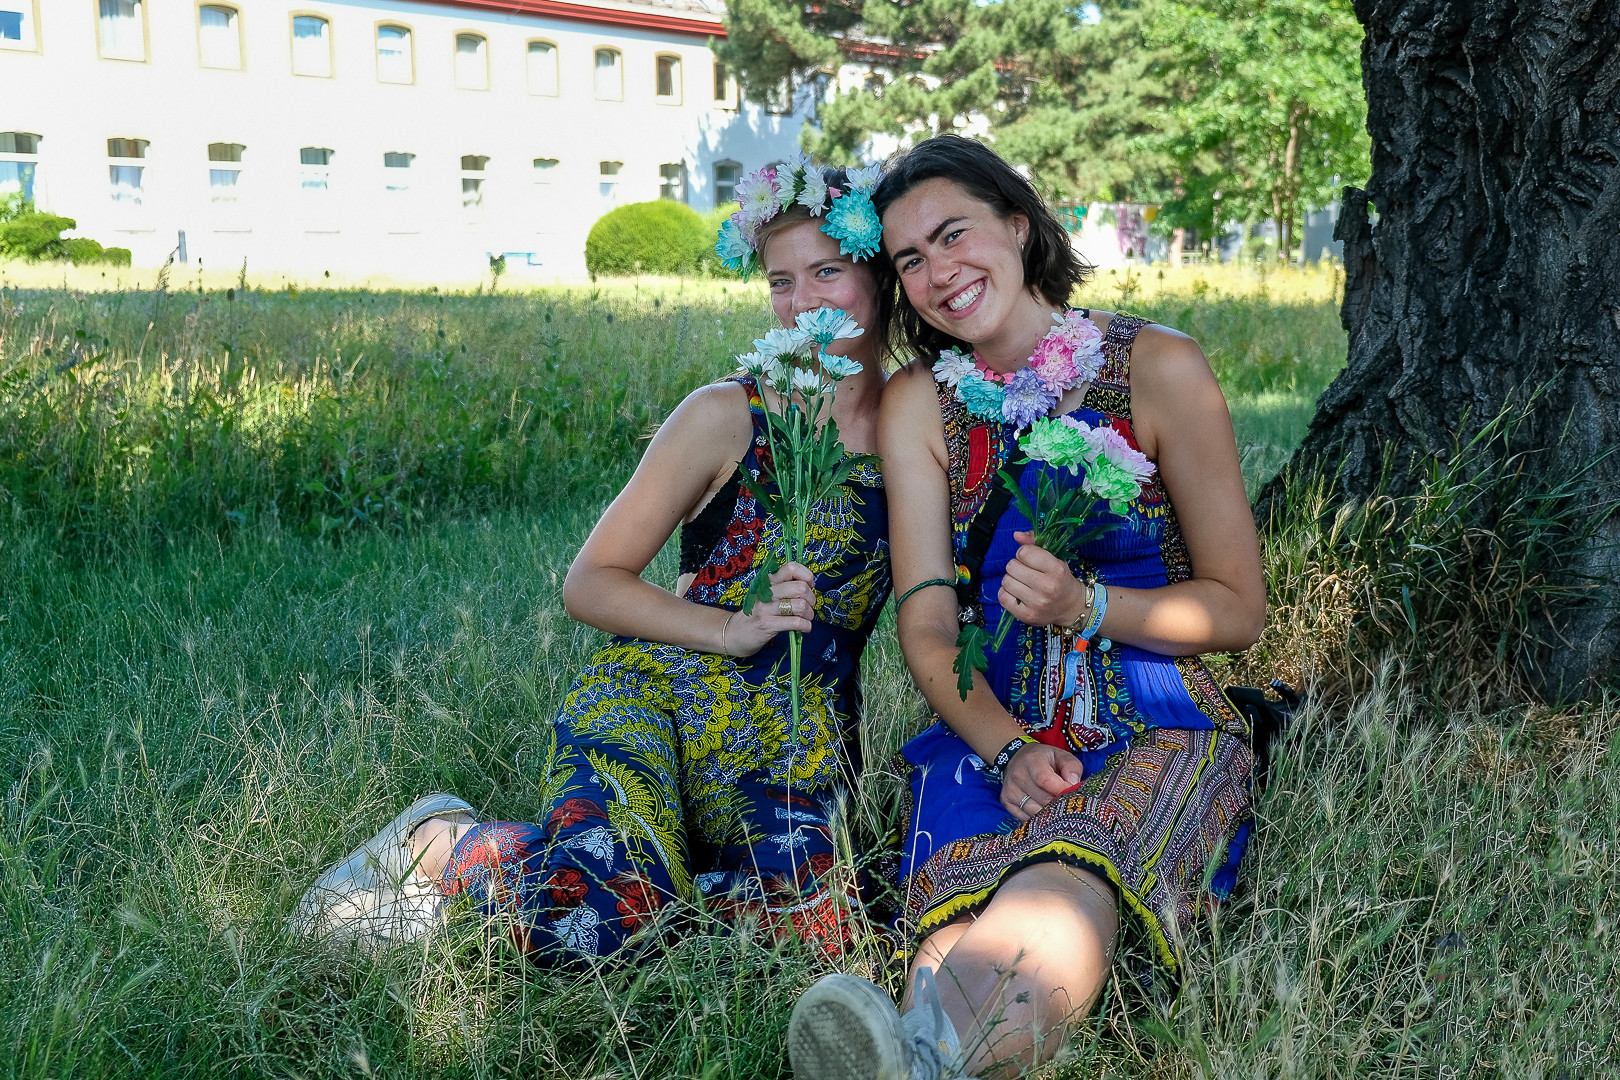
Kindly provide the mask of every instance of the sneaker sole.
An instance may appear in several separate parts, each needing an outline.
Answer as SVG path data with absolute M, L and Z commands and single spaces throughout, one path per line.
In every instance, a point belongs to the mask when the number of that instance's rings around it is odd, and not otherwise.
M 877 987 L 863 979 L 837 974 L 824 977 L 806 990 L 794 1007 L 788 1033 L 789 1056 L 795 1080 L 909 1080 L 909 1071 L 904 1036 L 894 1004 Z

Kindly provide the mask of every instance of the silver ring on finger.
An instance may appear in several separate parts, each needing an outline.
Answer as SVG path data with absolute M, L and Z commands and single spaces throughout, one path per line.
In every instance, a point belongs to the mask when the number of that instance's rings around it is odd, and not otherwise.
M 1025 794 L 1019 803 L 1017 809 L 1023 813 L 1025 805 L 1032 797 L 1030 794 Z
M 791 617 L 794 613 L 793 601 L 788 598 L 783 598 L 778 601 L 778 615 L 784 617 Z

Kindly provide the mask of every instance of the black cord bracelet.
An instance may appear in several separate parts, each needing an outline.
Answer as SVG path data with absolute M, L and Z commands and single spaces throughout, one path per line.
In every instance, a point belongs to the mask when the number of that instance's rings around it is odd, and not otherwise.
M 1037 740 L 1026 734 L 1014 738 L 1001 748 L 991 763 L 981 770 L 981 775 L 992 782 L 999 784 L 1004 782 L 1006 769 L 1017 752 L 1026 745 Z

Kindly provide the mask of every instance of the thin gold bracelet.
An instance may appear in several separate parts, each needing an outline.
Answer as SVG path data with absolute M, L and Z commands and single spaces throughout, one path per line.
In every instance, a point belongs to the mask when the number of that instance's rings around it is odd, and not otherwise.
M 732 655 L 727 651 L 726 640 L 726 635 L 730 623 L 737 613 L 734 609 L 728 615 L 722 626 L 720 638 L 720 655 L 727 656 Z

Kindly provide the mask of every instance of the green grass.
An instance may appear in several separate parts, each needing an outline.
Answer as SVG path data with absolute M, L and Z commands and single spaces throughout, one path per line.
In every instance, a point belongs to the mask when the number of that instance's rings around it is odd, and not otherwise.
M 801 952 L 745 938 L 688 938 L 663 959 L 586 976 L 549 976 L 469 932 L 382 954 L 333 953 L 283 935 L 281 921 L 312 876 L 422 790 L 457 790 L 488 815 L 526 819 L 544 797 L 547 728 L 564 690 L 599 636 L 566 619 L 560 578 L 597 512 L 639 454 L 639 435 L 765 321 L 757 292 L 663 286 L 510 297 L 338 294 L 236 298 L 175 296 L 161 337 L 150 294 L 5 293 L 0 372 L 8 372 L 3 455 L 36 452 L 29 440 L 56 439 L 58 472 L 12 470 L 0 523 L 0 892 L 0 1004 L 6 1075 L 502 1076 L 751 1078 L 785 1076 L 781 1037 L 795 994 L 825 968 Z M 1053 1077 L 1586 1077 L 1614 1069 L 1620 836 L 1620 708 L 1445 710 L 1391 668 L 1356 699 L 1305 716 L 1275 770 L 1240 893 L 1191 942 L 1190 981 L 1173 1016 L 1124 1011 L 1113 992 Z M 365 454 L 421 462 L 401 512 L 327 526 L 274 500 L 317 456 L 287 436 L 247 439 L 91 484 L 81 478 L 136 436 L 107 430 L 172 409 L 173 371 L 222 367 L 208 342 L 231 319 L 261 378 L 239 412 L 250 429 L 271 401 L 332 400 L 316 357 L 369 354 L 353 384 L 372 388 L 349 437 Z M 1134 296 L 1131 306 L 1191 331 L 1209 351 L 1233 404 L 1252 484 L 1296 441 L 1344 346 L 1331 298 L 1258 296 L 1250 285 Z M 417 455 L 424 432 L 471 428 L 522 384 L 536 395 L 517 474 L 497 482 L 481 469 L 483 436 L 466 434 L 461 459 Z M 886 620 L 868 654 L 869 760 L 878 761 L 914 729 L 921 713 Z M 17 402 L 41 371 L 42 341 L 71 346 L 82 319 L 110 343 L 102 372 L 52 374 L 48 424 Z M 232 476 L 254 497 L 239 521 L 212 510 L 203 493 Z M 860 828 L 882 828 L 884 778 L 872 775 Z M 93 411 L 121 386 L 140 388 L 138 407 Z M 447 346 L 453 379 L 421 378 Z M 674 578 L 667 552 L 650 574 Z

